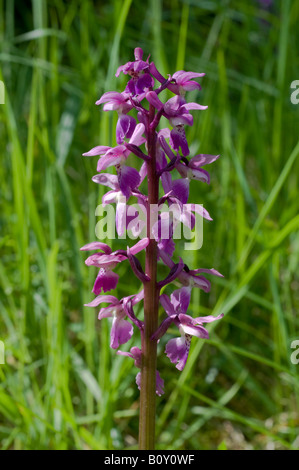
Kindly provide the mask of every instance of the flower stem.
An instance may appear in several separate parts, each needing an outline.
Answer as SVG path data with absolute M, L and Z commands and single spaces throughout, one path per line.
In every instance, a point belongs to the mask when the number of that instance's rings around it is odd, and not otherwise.
M 150 126 L 155 117 L 155 109 L 151 104 L 149 108 L 148 131 L 148 154 L 150 159 L 147 163 L 148 189 L 147 220 L 147 235 L 150 240 L 149 244 L 146 249 L 146 256 L 145 269 L 150 281 L 144 283 L 144 331 L 142 337 L 142 355 L 141 376 L 140 399 L 139 440 L 139 450 L 153 450 L 155 446 L 155 426 L 156 394 L 156 368 L 157 342 L 150 339 L 158 327 L 158 318 L 159 294 L 157 284 L 157 244 L 151 235 L 151 219 L 150 214 L 151 208 L 158 204 L 159 188 L 159 180 L 156 170 L 156 130 Z

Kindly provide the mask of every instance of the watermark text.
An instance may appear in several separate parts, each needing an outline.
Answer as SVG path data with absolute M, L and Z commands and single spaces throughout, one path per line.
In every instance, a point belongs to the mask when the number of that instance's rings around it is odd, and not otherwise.
M 2 81 L 0 81 L 0 105 L 3 104 L 5 104 L 5 89 L 4 82 Z
M 299 364 L 299 340 L 293 340 L 290 346 L 295 351 L 291 354 L 290 358 L 291 362 L 295 365 Z
M 299 104 L 299 80 L 295 80 L 291 83 L 290 88 L 294 90 L 291 94 L 291 95 L 290 99 L 292 104 L 296 105 Z
M 148 211 L 146 206 L 142 203 L 127 205 L 125 197 L 119 196 L 116 202 L 116 207 L 112 204 L 101 204 L 97 206 L 95 215 L 100 218 L 96 225 L 95 232 L 98 239 L 126 239 L 127 237 L 134 240 L 137 238 L 146 238 L 150 232 L 150 238 L 154 238 L 157 242 L 161 242 L 173 239 L 188 240 L 184 245 L 184 250 L 197 250 L 201 248 L 203 243 L 203 218 L 205 211 L 201 204 L 172 204 L 168 206 L 165 204 L 151 204 Z

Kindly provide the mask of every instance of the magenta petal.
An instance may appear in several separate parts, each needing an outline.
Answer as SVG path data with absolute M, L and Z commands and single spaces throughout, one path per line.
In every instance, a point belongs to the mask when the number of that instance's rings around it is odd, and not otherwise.
M 135 96 L 137 95 L 136 86 L 136 80 L 134 79 L 130 79 L 132 80 L 129 80 L 126 86 L 125 91 L 130 94 L 130 95 Z
M 124 99 L 123 95 L 121 94 L 122 93 L 110 91 L 112 92 L 107 92 L 103 94 L 101 98 L 96 102 L 96 105 L 101 105 L 99 104 L 105 103 L 110 101 L 117 102 L 121 103 Z
M 184 204 L 186 204 L 188 200 L 189 194 L 189 180 L 186 178 L 182 178 L 184 179 L 179 179 L 174 181 L 172 185 L 172 189 L 175 196 Z
M 124 233 L 126 226 L 126 207 L 127 207 L 125 203 L 119 202 L 116 206 L 116 221 L 115 219 L 116 225 L 116 229 L 119 236 L 122 236 Z
M 102 303 L 107 303 L 116 304 L 119 302 L 117 298 L 113 296 L 109 295 L 99 295 L 101 296 L 97 296 L 94 300 L 87 304 L 84 304 L 84 306 L 92 307 L 96 307 Z
M 136 121 L 134 117 L 123 114 L 121 114 L 117 122 L 116 129 L 116 140 L 119 145 L 123 144 L 125 138 L 131 138 L 133 133 L 136 126 Z
M 152 342 L 153 341 L 156 341 L 163 337 L 167 331 L 170 325 L 176 320 L 177 316 L 176 314 L 172 315 L 171 315 L 164 319 L 158 328 L 155 332 L 151 337 Z
M 139 172 L 134 168 L 129 167 L 124 165 L 119 169 L 118 176 L 119 185 L 122 192 L 127 198 L 129 198 L 132 190 L 139 186 L 141 179 Z
M 150 72 L 161 84 L 165 82 L 166 79 L 163 77 L 157 69 L 154 63 L 155 62 L 151 62 L 149 66 L 149 70 Z
M 175 315 L 176 313 L 174 306 L 167 295 L 166 294 L 162 294 L 160 297 L 160 302 L 162 306 L 169 317 L 170 316 Z
M 185 134 L 185 131 L 183 126 L 177 126 L 171 131 L 170 136 L 170 144 L 174 150 L 179 151 L 180 147 L 183 155 L 184 156 L 190 155 L 189 154 L 189 149 L 187 141 Z
M 204 110 L 208 108 L 208 106 L 204 106 L 197 103 L 191 102 L 190 103 L 186 103 L 183 107 L 189 111 L 190 110 Z
M 132 305 L 136 305 L 138 303 L 142 300 L 144 299 L 144 290 L 142 290 L 137 294 L 135 295 L 132 301 Z
M 98 184 L 102 184 L 102 185 L 110 187 L 110 188 L 115 190 L 118 186 L 118 179 L 116 175 L 101 173 L 103 174 L 98 174 L 92 177 L 92 181 Z
M 189 166 L 192 168 L 197 168 L 203 166 L 207 164 L 210 164 L 217 160 L 220 156 L 220 155 L 200 154 L 199 154 L 190 159 Z
M 209 269 L 205 269 L 199 268 L 201 269 L 197 269 L 190 271 L 191 274 L 204 273 L 211 274 L 220 277 L 224 277 L 223 275 L 213 268 Z
M 202 339 L 209 339 L 209 334 L 207 330 L 202 326 L 195 326 L 191 324 L 187 324 L 189 325 L 182 325 L 182 327 L 186 335 L 195 336 Z
M 129 318 L 140 330 L 141 332 L 143 329 L 143 322 L 137 319 L 133 309 L 133 302 L 130 297 L 133 297 L 131 296 L 129 297 L 127 297 L 122 300 L 123 304 L 123 309 L 125 313 Z
M 198 287 L 205 291 L 205 292 L 209 292 L 210 291 L 211 283 L 203 276 L 192 276 L 193 282 L 194 280 L 195 287 Z
M 215 317 L 211 315 L 206 316 L 202 317 L 197 317 L 193 320 L 197 323 L 200 324 L 206 323 L 210 323 L 212 322 L 223 318 L 224 314 L 222 313 Z
M 175 72 L 172 76 L 172 78 L 176 80 L 178 84 L 188 81 L 194 78 L 199 78 L 205 76 L 205 73 L 187 72 L 183 70 Z
M 167 193 L 171 191 L 172 189 L 172 181 L 171 174 L 168 172 L 164 172 L 161 176 L 161 182 L 165 193 Z
M 138 60 L 142 60 L 143 55 L 143 51 L 142 48 L 138 47 L 137 46 L 134 50 L 134 56 L 136 61 Z
M 213 220 L 208 212 L 202 205 L 198 204 L 191 204 L 190 206 L 192 211 L 198 214 L 204 218 L 211 221 L 212 220 Z
M 172 238 L 168 238 L 170 239 L 163 239 L 158 242 L 158 246 L 160 250 L 164 250 L 162 251 L 171 257 L 172 257 L 175 250 L 175 244 Z
M 133 69 L 134 65 L 134 62 L 129 62 L 121 66 L 119 66 L 116 72 L 115 76 L 118 77 L 121 71 L 122 72 L 125 74 L 128 74 L 129 71 Z
M 160 396 L 163 394 L 164 394 L 164 381 L 160 376 L 159 372 L 157 370 L 156 372 L 156 393 L 159 397 Z M 138 372 L 138 373 L 135 380 L 138 388 L 140 391 L 141 385 L 141 372 Z
M 184 163 L 176 162 L 175 166 L 178 171 L 183 178 L 187 178 L 190 170 L 188 165 Z
M 81 251 L 87 251 L 100 250 L 104 252 L 105 254 L 109 254 L 113 251 L 112 250 L 107 244 L 100 242 L 90 242 L 92 243 L 87 244 L 80 248 Z
M 173 127 L 181 125 L 185 125 L 192 126 L 193 124 L 193 117 L 190 113 L 186 112 L 184 114 L 178 113 L 180 114 L 177 114 L 173 117 L 170 118 L 170 122 Z
M 153 105 L 156 109 L 161 110 L 162 110 L 164 105 L 163 104 L 158 97 L 155 91 L 150 91 L 146 94 L 146 98 L 152 106 Z
M 111 92 L 107 92 L 99 99 L 101 100 L 96 101 L 96 105 L 101 105 L 99 104 L 105 103 L 102 110 L 107 111 L 116 110 L 121 113 L 125 113 L 124 114 L 128 112 L 132 109 L 132 105 L 128 102 L 128 95 L 125 93 Z
M 130 340 L 130 339 L 133 334 L 133 326 L 127 321 L 122 318 L 115 317 L 113 321 L 113 324 L 111 330 L 111 338 L 110 347 L 114 349 L 117 349 L 121 344 L 125 344 L 126 342 Z
M 134 364 L 137 368 L 141 368 L 141 354 L 142 356 L 141 350 L 137 347 L 132 347 L 130 350 L 130 352 L 117 351 L 117 354 L 130 357 L 134 359 Z
M 93 266 L 113 269 L 116 265 L 122 261 L 123 261 L 127 258 L 122 254 L 108 254 L 108 255 L 100 253 L 96 253 L 96 254 L 90 256 L 85 260 L 85 264 L 88 266 Z
M 144 92 L 144 90 L 154 86 L 154 81 L 150 74 L 146 73 L 142 75 L 141 75 L 136 82 L 135 87 L 136 94 L 140 95 L 140 94 Z
M 98 173 L 99 172 L 111 166 L 120 164 L 123 159 L 125 158 L 123 154 L 117 155 L 113 155 L 109 154 L 111 155 L 105 155 L 98 160 L 97 169 Z
M 208 331 L 202 326 L 200 325 L 196 325 L 196 323 L 194 319 L 188 315 L 183 314 L 179 314 L 178 318 L 180 322 L 180 326 L 183 330 L 185 334 L 191 336 L 195 336 L 199 338 L 208 339 L 209 337 Z
M 191 91 L 197 89 L 201 90 L 201 85 L 199 83 L 191 81 L 186 81 L 188 82 L 185 82 L 181 85 L 180 86 L 186 91 Z
M 118 201 L 118 196 L 122 193 L 119 191 L 111 190 L 104 194 L 102 198 L 102 202 L 103 206 L 107 205 L 108 204 L 114 203 Z M 118 186 L 118 181 L 117 184 Z
M 130 250 L 128 246 L 127 251 L 127 253 L 128 259 L 130 263 L 132 269 L 137 278 L 141 280 L 142 283 L 144 283 L 150 280 L 150 279 L 144 272 L 140 262 L 136 256 L 132 255 L 131 251 Z
M 141 372 L 138 372 L 136 376 L 136 379 L 135 379 L 137 386 L 140 391 L 141 387 Z
M 159 397 L 160 396 L 163 394 L 164 394 L 164 381 L 161 377 L 158 371 L 156 371 L 156 393 Z
M 165 103 L 164 108 L 165 112 L 170 116 L 176 116 L 183 113 L 181 113 L 179 111 L 182 106 L 185 105 L 186 101 L 182 96 L 178 95 L 171 98 Z
M 115 289 L 117 285 L 119 277 L 120 276 L 112 271 L 101 268 L 94 284 L 92 291 L 95 295 L 99 295 L 102 291 L 105 292 Z
M 174 308 L 177 313 L 186 313 L 191 299 L 191 287 L 187 286 L 174 291 L 171 295 L 170 299 L 172 304 Z
M 142 60 L 135 60 L 137 61 L 133 62 L 133 68 L 131 68 L 131 71 L 138 72 L 140 72 L 144 70 L 149 67 L 149 65 L 147 61 L 146 62 Z
M 142 135 L 145 131 L 145 127 L 143 123 L 138 123 L 135 128 L 132 136 L 130 139 L 129 143 L 139 146 L 143 144 L 146 140 Z
M 170 136 L 170 132 L 171 132 L 169 128 L 163 128 L 165 129 L 161 129 L 158 134 L 159 142 L 161 138 L 168 139 Z M 165 149 L 164 149 L 166 153 L 167 153 Z
M 176 368 L 181 371 L 184 369 L 188 357 L 190 346 L 191 338 L 187 336 L 186 338 L 182 337 L 171 339 L 166 345 L 165 353 L 172 363 L 177 363 Z
M 146 248 L 148 246 L 149 242 L 149 238 L 144 238 L 138 242 L 130 248 L 130 250 L 131 254 L 135 255 Z
M 115 306 L 111 307 L 111 306 L 107 307 L 102 307 L 99 312 L 98 316 L 98 320 L 101 320 L 105 318 L 112 318 L 113 316 L 113 310 L 115 310 Z
M 146 162 L 143 162 L 143 163 L 140 169 L 139 173 L 141 180 L 142 183 L 145 178 L 147 174 L 147 166 Z
M 193 179 L 204 182 L 209 184 L 210 182 L 210 177 L 209 173 L 205 170 L 200 168 L 201 169 L 191 169 L 191 174 Z
M 109 149 L 110 151 L 110 147 L 104 146 L 96 146 L 88 152 L 84 153 L 83 152 L 83 156 L 93 156 L 105 154 Z

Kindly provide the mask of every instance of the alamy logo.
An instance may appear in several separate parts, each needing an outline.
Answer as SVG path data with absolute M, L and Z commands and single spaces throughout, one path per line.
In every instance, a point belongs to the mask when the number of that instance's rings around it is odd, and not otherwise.
M 291 103 L 295 105 L 299 104 L 299 80 L 294 80 L 291 84 L 290 88 L 296 90 L 292 92 L 291 95 Z
M 4 82 L 2 81 L 0 81 L 0 104 L 5 104 L 5 89 Z
M 5 364 L 5 346 L 3 341 L 0 341 L 0 364 Z
M 299 362 L 299 340 L 294 340 L 293 342 L 292 340 L 291 347 L 293 349 L 295 349 L 296 350 L 292 353 L 290 358 L 292 363 L 293 364 L 297 365 Z
M 147 230 L 149 227 L 150 238 L 154 238 L 159 243 L 164 244 L 173 239 L 183 239 L 191 241 L 184 243 L 184 250 L 197 250 L 201 248 L 203 243 L 203 217 L 207 217 L 207 213 L 201 204 L 173 204 L 169 207 L 165 204 L 151 204 L 148 212 L 144 204 L 140 203 L 127 206 L 125 197 L 119 196 L 116 201 L 116 207 L 112 204 L 99 204 L 96 210 L 95 215 L 102 218 L 96 225 L 95 233 L 98 239 L 102 240 L 106 238 L 111 239 L 116 239 L 115 227 L 119 239 L 125 239 L 128 237 L 134 240 L 137 238 L 144 239 L 147 235 Z

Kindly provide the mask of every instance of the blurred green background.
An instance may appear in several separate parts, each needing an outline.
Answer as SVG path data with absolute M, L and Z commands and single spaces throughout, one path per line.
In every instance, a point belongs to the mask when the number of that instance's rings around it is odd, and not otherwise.
M 221 154 L 221 158 L 210 167 L 211 186 L 192 182 L 190 201 L 204 204 L 214 219 L 204 225 L 204 244 L 201 250 L 184 254 L 190 267 L 214 267 L 225 275 L 224 279 L 212 279 L 211 293 L 194 292 L 189 313 L 195 316 L 225 312 L 224 320 L 213 323 L 209 342 L 194 338 L 186 368 L 180 374 L 164 354 L 165 339 L 159 348 L 158 367 L 165 382 L 165 394 L 157 400 L 157 449 L 286 449 L 299 447 L 299 366 L 291 362 L 291 342 L 299 338 L 298 310 L 299 306 L 299 217 L 298 168 L 299 106 L 291 103 L 290 82 L 299 79 L 299 1 L 274 1 L 266 8 L 261 1 L 217 0 L 116 0 L 110 1 L 64 0 L 0 1 L 0 78 L 5 84 L 5 104 L 0 105 L 1 177 L 0 339 L 5 343 L 5 365 L 0 365 L 0 448 L 5 449 L 135 449 L 138 435 L 138 398 L 133 361 L 116 355 L 109 347 L 109 320 L 99 322 L 95 311 L 82 306 L 94 297 L 91 290 L 96 272 L 85 267 L 79 247 L 95 238 L 95 209 L 104 191 L 90 180 L 96 172 L 96 159 L 85 159 L 80 155 L 96 145 L 115 145 L 116 113 L 105 113 L 93 104 L 106 91 L 123 89 L 127 77 L 114 78 L 117 67 L 132 59 L 135 46 L 141 46 L 165 75 L 182 69 L 206 73 L 202 91 L 188 96 L 209 107 L 207 111 L 194 113 L 194 126 L 187 130 L 192 154 L 201 153 Z M 117 270 L 121 277 L 116 293 L 117 297 L 136 292 L 140 287 L 124 262 Z M 179 333 L 173 329 L 166 340 Z M 121 246 L 115 239 L 113 248 Z

